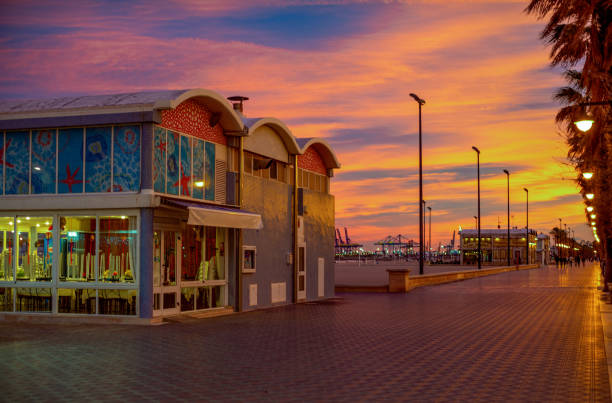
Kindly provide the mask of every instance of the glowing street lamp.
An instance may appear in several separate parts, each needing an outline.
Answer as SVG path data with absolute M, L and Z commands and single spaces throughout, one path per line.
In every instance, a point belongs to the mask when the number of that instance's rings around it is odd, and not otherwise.
M 582 173 L 583 178 L 588 180 L 592 178 L 593 177 L 593 173 L 591 172 L 586 172 Z
M 594 196 L 594 194 L 593 193 L 589 193 L 584 196 L 589 200 L 593 200 Z
M 587 206 L 586 209 L 588 212 L 591 212 L 595 209 L 591 206 Z
M 589 115 L 585 113 L 576 121 L 574 123 L 579 130 L 583 132 L 586 132 L 591 129 L 592 126 L 594 122 L 593 118 Z
M 592 214 L 591 213 L 590 218 L 595 219 L 596 218 L 596 214 Z
M 476 152 L 477 156 L 477 177 L 478 201 L 477 205 L 478 207 L 477 211 L 478 215 L 477 225 L 478 241 L 478 270 L 482 269 L 481 268 L 481 230 L 480 232 L 481 227 L 480 194 L 480 177 L 479 162 L 480 150 L 476 147 L 472 145 L 472 149 Z
M 591 221 L 591 226 L 595 227 L 596 225 L 597 224 L 593 221 L 592 223 Z

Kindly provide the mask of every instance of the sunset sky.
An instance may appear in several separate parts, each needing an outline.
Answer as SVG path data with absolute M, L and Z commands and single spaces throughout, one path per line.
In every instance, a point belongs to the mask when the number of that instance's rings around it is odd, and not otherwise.
M 432 245 L 448 241 L 459 226 L 473 228 L 476 211 L 476 157 L 472 145 L 481 149 L 482 228 L 506 226 L 506 177 L 502 170 L 509 169 L 512 226 L 525 227 L 525 186 L 529 189 L 529 226 L 546 233 L 562 218 L 582 239 L 592 240 L 571 168 L 564 164 L 566 148 L 553 118 L 558 107 L 551 98 L 555 89 L 563 85 L 560 70 L 549 68 L 548 49 L 538 38 L 544 23 L 522 13 L 528 1 L 442 0 L 371 1 L 331 0 L 215 0 L 119 1 L 19 1 L 0 2 L 0 98 L 5 99 L 129 92 L 160 89 L 207 88 L 225 96 L 240 95 L 251 97 L 244 107 L 247 117 L 273 116 L 285 122 L 297 137 L 323 137 L 333 146 L 342 165 L 331 182 L 336 201 L 336 227 L 348 227 L 352 240 L 366 244 L 399 233 L 418 240 L 418 105 L 407 95 L 413 91 L 428 102 L 423 108 L 424 198 L 432 209 Z

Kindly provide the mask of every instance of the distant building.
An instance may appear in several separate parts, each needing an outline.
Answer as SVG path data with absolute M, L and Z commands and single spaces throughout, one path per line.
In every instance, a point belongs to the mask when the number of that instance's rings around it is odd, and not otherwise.
M 482 264 L 489 265 L 502 265 L 507 264 L 508 238 L 507 239 L 508 229 L 481 229 L 481 242 Z M 463 229 L 460 233 L 460 249 L 461 253 L 460 264 L 477 264 L 478 238 L 478 231 L 475 229 Z M 510 264 L 526 264 L 526 231 L 523 229 L 510 229 Z M 536 263 L 536 251 L 537 247 L 536 240 L 537 232 L 533 230 L 529 230 L 529 263 Z
M 550 240 L 550 236 L 542 233 L 537 235 L 537 245 L 536 250 L 537 258 L 537 262 L 543 265 L 551 264 L 551 253 Z
M 246 118 L 242 113 L 243 96 L 233 98 L 233 105 L 214 91 L 194 89 L 23 101 L 0 101 L 0 314 L 112 315 L 145 320 L 184 313 L 214 314 L 234 310 L 248 310 L 334 296 L 334 197 L 329 193 L 331 176 L 340 163 L 325 139 L 296 139 L 284 123 L 274 118 Z

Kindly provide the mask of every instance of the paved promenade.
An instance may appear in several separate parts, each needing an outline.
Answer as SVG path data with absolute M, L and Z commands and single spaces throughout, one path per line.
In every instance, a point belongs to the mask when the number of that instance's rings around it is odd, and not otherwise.
M 208 319 L 192 320 L 152 327 L 116 326 L 65 326 L 0 324 L 0 391 L 3 401 L 88 401 L 93 398 L 106 401 L 176 400 L 243 401 L 501 401 L 610 401 L 609 388 L 597 290 L 598 272 L 594 266 L 561 270 L 549 268 L 513 272 L 437 286 L 418 288 L 406 294 L 344 294 L 333 300 Z
M 370 260 L 366 262 L 346 261 L 335 262 L 335 282 L 336 286 L 388 286 L 388 276 L 387 269 L 405 268 L 410 270 L 410 277 L 415 277 L 419 275 L 419 264 L 412 261 L 408 263 L 403 261 L 383 262 L 376 263 L 375 261 Z M 436 264 L 432 265 L 424 264 L 424 273 L 425 275 L 468 270 L 475 270 L 477 266 L 450 264 Z M 495 266 L 482 266 L 486 268 L 490 268 Z

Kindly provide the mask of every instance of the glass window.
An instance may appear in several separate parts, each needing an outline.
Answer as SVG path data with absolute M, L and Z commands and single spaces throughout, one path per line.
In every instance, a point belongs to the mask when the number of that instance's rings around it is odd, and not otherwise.
M 59 130 L 58 143 L 58 193 L 83 193 L 83 128 L 73 128 L 71 129 L 63 129 Z
M 154 188 L 155 192 L 165 193 L 166 189 L 166 130 L 158 126 L 155 126 L 154 133 L 154 150 L 153 173 Z
M 224 252 L 224 233 L 223 229 L 212 227 L 205 227 L 205 255 L 203 280 L 221 280 L 225 279 Z
M 137 218 L 134 216 L 110 216 L 110 217 L 99 217 L 99 249 L 100 253 L 99 260 L 99 279 L 104 282 L 134 283 L 136 274 L 135 271 L 136 266 L 137 248 Z
M 85 192 L 111 192 L 111 127 L 95 127 L 86 129 L 86 148 L 85 161 L 86 179 Z M 62 168 L 60 165 L 60 172 Z
M 30 133 L 27 131 L 21 131 L 17 132 L 6 132 L 4 149 L 5 187 L 5 194 L 29 194 L 29 175 L 30 147 Z
M 195 293 L 196 289 L 194 288 L 182 288 L 181 291 L 181 311 L 190 311 L 195 309 Z
M 204 199 L 204 181 L 205 177 L 204 172 L 205 167 L 204 160 L 205 155 L 204 146 L 204 140 L 194 139 L 193 158 L 193 197 L 199 199 Z
M 207 142 L 205 144 L 205 200 L 215 201 L 215 163 L 216 159 L 215 154 L 215 144 Z
M 14 296 L 13 289 L 11 288 L 0 288 L 0 312 L 12 312 L 13 310 L 13 300 Z
M 167 187 L 166 191 L 168 194 L 179 195 L 180 174 L 179 172 L 180 154 L 180 134 L 168 130 L 167 135 Z
M 243 271 L 251 272 L 256 270 L 256 246 L 243 246 Z
M 203 280 L 202 243 L 203 245 L 203 227 L 187 225 L 182 234 L 181 276 L 182 281 L 190 281 Z
M 184 196 L 191 197 L 192 193 L 191 188 L 191 180 L 192 176 L 191 169 L 191 158 L 192 138 L 187 136 L 181 136 L 180 141 L 181 141 L 180 145 L 181 149 L 180 158 L 180 165 L 179 182 L 180 186 L 179 195 Z
M 113 192 L 130 191 L 138 191 L 140 186 L 140 126 L 114 126 L 113 153 Z
M 160 231 L 154 231 L 153 248 L 153 284 L 155 288 L 161 286 L 161 280 L 162 276 L 161 275 L 162 262 L 161 249 L 161 236 Z
M 19 216 L 17 218 L 18 251 L 17 268 L 17 281 L 51 281 L 52 275 L 52 258 L 53 244 L 52 229 L 53 217 L 41 217 Z
M 69 216 L 67 217 L 60 217 L 60 244 L 59 267 L 59 277 L 61 281 L 95 281 L 96 231 L 96 216 Z
M 98 309 L 98 314 L 109 315 L 135 315 L 136 313 L 137 290 L 113 289 L 98 289 L 98 300 L 99 304 Z
M 13 264 L 15 255 L 13 246 L 14 240 L 14 217 L 0 217 L 0 281 L 13 281 Z
M 56 193 L 56 129 L 51 130 L 46 130 L 34 131 L 32 135 L 32 173 L 31 177 L 33 194 L 50 193 Z
M 244 167 L 245 173 L 251 174 L 253 173 L 253 169 L 252 165 L 253 161 L 253 157 L 251 153 L 245 152 L 244 155 Z
M 272 161 L 269 170 L 269 175 L 271 179 L 278 179 L 278 170 L 277 163 L 276 161 Z
M 163 238 L 165 255 L 162 262 L 162 286 L 176 285 L 176 236 L 174 232 L 170 231 L 163 231 L 164 236 Z M 166 309 L 169 303 L 164 295 L 164 309 Z
M 58 291 L 58 312 L 63 313 L 92 314 L 96 314 L 96 289 L 64 289 L 60 288 Z
M 199 287 L 197 290 L 196 309 L 206 309 L 218 307 L 223 307 L 225 303 L 225 286 L 212 286 L 210 287 Z
M 52 294 L 50 288 L 16 288 L 16 312 L 52 312 Z
M 300 187 L 300 188 L 304 187 L 303 176 L 303 170 L 300 168 L 298 168 L 298 173 L 297 177 L 298 181 L 298 187 Z

